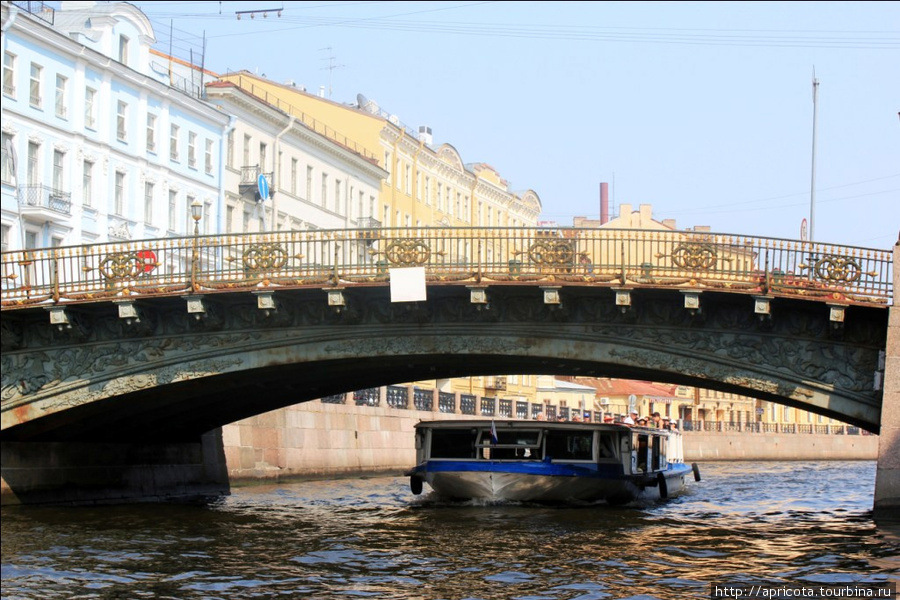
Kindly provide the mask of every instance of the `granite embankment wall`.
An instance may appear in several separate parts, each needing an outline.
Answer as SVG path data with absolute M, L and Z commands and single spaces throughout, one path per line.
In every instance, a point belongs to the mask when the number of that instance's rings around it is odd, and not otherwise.
M 435 420 L 448 417 L 439 412 L 394 409 L 387 407 L 359 407 L 349 404 L 325 404 L 315 401 L 260 415 L 225 427 L 223 437 L 229 478 L 233 485 L 318 478 L 401 473 L 415 462 L 414 425 L 421 420 Z M 687 432 L 684 439 L 685 461 L 744 460 L 876 460 L 878 455 L 878 435 L 856 435 L 791 434 L 787 433 Z M 455 418 L 476 418 L 456 414 Z

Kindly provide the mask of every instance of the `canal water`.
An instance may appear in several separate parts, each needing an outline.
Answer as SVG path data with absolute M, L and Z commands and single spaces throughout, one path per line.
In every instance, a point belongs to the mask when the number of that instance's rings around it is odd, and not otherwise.
M 2 512 L 2 599 L 219 599 L 282 598 L 339 599 L 486 599 L 557 600 L 710 598 L 710 584 L 802 585 L 897 582 L 900 577 L 900 527 L 875 524 L 871 515 L 875 462 L 700 463 L 702 482 L 691 482 L 688 492 L 669 501 L 621 508 L 603 506 L 549 507 L 515 504 L 449 503 L 410 494 L 406 478 L 390 477 L 308 482 L 277 486 L 236 488 L 230 496 L 208 507 L 145 505 L 79 508 L 3 507 Z

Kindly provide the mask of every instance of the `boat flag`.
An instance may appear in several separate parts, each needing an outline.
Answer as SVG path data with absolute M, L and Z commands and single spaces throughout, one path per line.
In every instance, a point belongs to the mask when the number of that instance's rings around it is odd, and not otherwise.
M 492 418 L 491 425 L 491 439 L 493 444 L 497 444 L 498 442 L 498 437 L 496 428 L 494 420 Z

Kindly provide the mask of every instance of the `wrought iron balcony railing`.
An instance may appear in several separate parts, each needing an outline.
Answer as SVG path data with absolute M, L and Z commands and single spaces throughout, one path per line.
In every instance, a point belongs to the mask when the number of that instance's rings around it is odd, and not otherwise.
M 42 209 L 48 209 L 54 212 L 67 215 L 71 215 L 71 193 L 58 190 L 52 188 L 41 184 L 27 185 L 19 186 L 18 191 L 18 201 L 21 206 Z
M 619 289 L 654 288 L 723 291 L 761 296 L 791 296 L 835 304 L 888 306 L 892 298 L 892 251 L 779 239 L 692 232 L 561 228 L 549 236 L 545 228 L 443 228 L 425 227 L 333 230 L 286 231 L 236 235 L 184 237 L 9 252 L 2 253 L 2 307 L 6 309 L 42 303 L 85 302 L 132 297 L 297 288 L 387 284 L 392 268 L 423 267 L 429 285 L 489 286 L 494 285 L 603 286 Z

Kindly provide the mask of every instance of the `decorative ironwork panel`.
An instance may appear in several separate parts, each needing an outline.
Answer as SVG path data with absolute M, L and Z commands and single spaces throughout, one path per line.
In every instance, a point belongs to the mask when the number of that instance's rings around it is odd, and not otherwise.
M 101 260 L 98 268 L 102 276 L 107 279 L 116 281 L 126 279 L 132 279 L 144 274 L 156 267 L 155 256 L 151 251 L 141 251 L 137 252 L 126 252 L 109 254 Z
M 391 264 L 403 266 L 422 266 L 429 262 L 432 253 L 430 248 L 426 242 L 418 239 L 399 239 L 390 242 L 384 252 L 386 258 Z
M 336 394 L 321 398 L 321 403 L 328 404 L 345 404 L 346 400 L 346 394 Z
M 500 399 L 499 402 L 498 412 L 499 416 L 507 418 L 512 417 L 513 400 L 509 399 Z
M 529 419 L 528 408 L 528 401 L 516 401 L 516 418 L 523 419 Z
M 481 402 L 481 416 L 494 416 L 496 409 L 496 399 L 488 397 L 482 397 Z
M 379 388 L 368 388 L 366 389 L 358 390 L 354 392 L 354 401 L 357 406 L 378 406 L 380 403 L 380 399 Z
M 424 389 L 414 388 L 413 400 L 415 409 L 423 411 L 431 411 L 433 407 L 433 391 L 429 389 Z
M 532 419 L 538 419 L 541 414 L 543 413 L 543 409 L 542 405 L 538 404 L 531 404 L 531 415 Z
M 476 398 L 474 395 L 464 394 L 460 396 L 460 409 L 462 414 L 469 415 L 476 415 Z
M 815 262 L 814 269 L 815 276 L 820 280 L 831 283 L 844 284 L 854 283 L 858 281 L 863 274 L 859 263 L 855 258 L 840 256 L 825 256 Z
M 287 262 L 288 258 L 288 254 L 282 245 L 274 243 L 253 244 L 245 250 L 243 254 L 243 263 L 246 269 L 254 271 L 273 271 L 283 268 Z
M 575 261 L 576 254 L 573 242 L 568 240 L 551 240 L 543 239 L 535 242 L 528 248 L 528 256 L 530 261 L 534 264 L 551 267 L 571 266 Z
M 672 260 L 675 265 L 683 269 L 690 270 L 710 270 L 715 268 L 717 264 L 718 258 L 716 248 L 709 244 L 695 243 L 686 243 L 677 246 L 673 251 L 672 256 Z
M 444 392 L 439 392 L 438 403 L 440 412 L 445 413 L 454 414 L 456 411 L 456 397 L 454 393 Z
M 387 403 L 391 408 L 404 409 L 408 409 L 409 405 L 408 392 L 406 387 L 390 386 L 387 389 Z
M 545 405 L 545 416 L 547 420 L 556 420 L 557 416 L 556 411 L 556 407 L 553 405 Z

